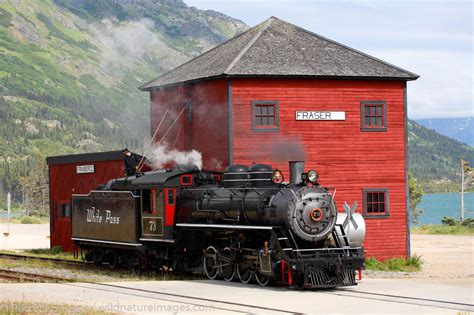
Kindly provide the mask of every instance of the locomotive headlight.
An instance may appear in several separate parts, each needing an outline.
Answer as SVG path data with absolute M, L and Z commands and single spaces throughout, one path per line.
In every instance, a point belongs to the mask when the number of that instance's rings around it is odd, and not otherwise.
M 318 173 L 314 170 L 310 170 L 309 172 L 308 170 L 307 176 L 308 180 L 313 183 L 317 182 L 317 181 L 319 177 Z
M 284 181 L 284 177 L 282 172 L 280 170 L 276 169 L 273 173 L 272 180 L 273 182 L 278 184 L 283 182 Z

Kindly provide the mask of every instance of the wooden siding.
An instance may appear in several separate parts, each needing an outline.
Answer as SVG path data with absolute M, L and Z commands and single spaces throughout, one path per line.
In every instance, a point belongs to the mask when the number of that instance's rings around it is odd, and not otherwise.
M 197 150 L 202 153 L 204 168 L 221 170 L 228 165 L 228 84 L 227 80 L 215 80 L 182 86 L 182 85 L 164 88 L 151 92 L 151 116 L 152 136 L 168 106 L 172 110 L 167 114 L 170 118 L 165 120 L 155 138 L 155 143 L 161 139 L 185 105 L 190 106 L 183 113 L 164 140 L 168 143 L 168 147 L 183 150 Z
M 316 169 L 320 174 L 320 182 L 325 186 L 337 188 L 336 201 L 341 212 L 343 202 L 359 202 L 358 212 L 363 213 L 362 189 L 367 188 L 387 188 L 389 192 L 389 210 L 390 214 L 388 218 L 370 218 L 366 219 L 367 235 L 365 243 L 368 257 L 376 257 L 380 259 L 406 256 L 406 210 L 405 191 L 406 179 L 405 174 L 404 109 L 403 82 L 387 81 L 371 81 L 283 79 L 234 79 L 232 92 L 233 112 L 233 162 L 250 165 L 253 161 L 268 163 L 284 171 L 285 178 L 289 179 L 287 159 L 301 159 L 301 154 L 297 152 L 300 144 L 306 154 L 306 169 Z M 251 102 L 257 100 L 279 100 L 280 116 L 280 131 L 254 131 L 251 126 Z M 360 102 L 364 100 L 384 100 L 387 105 L 387 132 L 361 132 Z M 346 121 L 295 121 L 295 110 L 346 111 Z
M 85 162 L 81 163 L 59 164 L 49 166 L 50 208 L 50 219 L 51 223 L 50 232 L 50 239 L 51 247 L 57 246 L 61 246 L 64 251 L 73 251 L 73 245 L 71 239 L 71 217 L 60 218 L 59 203 L 66 202 L 70 204 L 71 200 L 72 194 L 86 194 L 91 190 L 97 189 L 99 185 L 104 184 L 111 179 L 124 176 L 125 172 L 125 165 L 124 160 L 118 160 L 114 161 Z M 93 165 L 95 166 L 95 172 L 91 174 L 76 174 L 76 165 Z

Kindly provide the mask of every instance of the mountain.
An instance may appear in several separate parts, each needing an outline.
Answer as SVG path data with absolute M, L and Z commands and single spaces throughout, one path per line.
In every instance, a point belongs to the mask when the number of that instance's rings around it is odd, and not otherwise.
M 128 0 L 0 0 L 0 209 L 7 191 L 13 192 L 14 203 L 35 204 L 47 198 L 47 170 L 44 164 L 44 156 L 115 149 L 125 147 L 140 151 L 149 136 L 149 95 L 138 90 L 139 85 L 249 28 L 243 22 L 214 11 L 204 11 L 188 6 L 181 0 L 132 1 Z M 415 176 L 436 189 L 445 184 L 453 189 L 459 157 L 465 157 L 473 163 L 473 148 L 442 136 L 411 121 L 409 138 L 410 164 Z
M 424 127 L 411 119 L 408 123 L 408 128 L 409 134 L 408 139 L 409 167 L 415 178 L 419 180 L 424 187 L 426 192 L 459 191 L 458 183 L 460 182 L 460 158 L 464 159 L 474 164 L 474 148 L 466 144 L 442 135 L 431 129 Z
M 434 130 L 441 134 L 465 143 L 469 144 L 470 146 L 474 146 L 474 121 L 473 117 L 468 117 L 466 118 L 443 118 L 421 119 L 417 119 L 416 121 L 418 124 L 430 129 Z
M 99 150 L 126 145 L 136 148 L 142 145 L 136 141 L 149 133 L 147 123 L 143 124 L 148 113 L 148 95 L 137 90 L 139 85 L 246 29 L 246 25 L 242 22 L 213 11 L 201 11 L 190 7 L 178 0 L 147 1 L 109 0 L 78 0 L 32 1 L 8 1 L 0 3 L 0 90 L 2 110 L 0 118 L 3 125 L 14 133 L 0 138 L 0 156 L 4 158 L 83 151 Z
M 14 201 L 20 201 L 26 189 L 20 182 L 20 178 L 25 180 L 39 167 L 44 168 L 44 156 L 122 148 L 126 146 L 134 150 L 140 150 L 149 136 L 149 95 L 136 89 L 143 83 L 249 28 L 243 22 L 214 11 L 204 11 L 188 6 L 181 0 L 132 1 L 128 0 L 20 0 L 1 0 L 0 5 L 0 198 L 7 191 L 14 191 Z

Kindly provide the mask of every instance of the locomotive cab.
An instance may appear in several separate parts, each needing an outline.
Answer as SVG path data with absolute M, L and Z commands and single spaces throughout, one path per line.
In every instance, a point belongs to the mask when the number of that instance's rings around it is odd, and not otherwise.
M 176 195 L 177 187 L 152 187 L 154 188 L 140 190 L 141 222 L 141 241 L 157 241 L 161 239 L 173 241 L 173 226 L 175 221 L 176 205 Z

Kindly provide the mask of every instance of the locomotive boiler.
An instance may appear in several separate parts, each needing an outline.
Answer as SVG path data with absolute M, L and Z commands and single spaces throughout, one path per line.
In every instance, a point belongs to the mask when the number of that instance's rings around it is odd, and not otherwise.
M 313 170 L 307 177 L 293 176 L 287 186 L 275 186 L 273 181 L 274 173 L 269 165 L 256 164 L 249 168 L 242 165 L 234 165 L 227 168 L 224 174 L 224 187 L 216 189 L 212 186 L 203 186 L 196 190 L 192 190 L 194 199 L 191 205 L 193 221 L 204 220 L 202 221 L 217 220 L 224 222 L 238 222 L 244 224 L 251 224 L 273 226 L 284 226 L 302 241 L 314 243 L 324 240 L 334 229 L 337 218 L 337 211 L 331 194 L 325 189 L 317 185 L 317 173 Z M 290 167 L 290 174 L 303 174 L 304 162 L 291 162 Z M 305 180 L 313 185 L 306 185 Z M 217 215 L 210 215 L 213 211 Z
M 73 195 L 72 225 L 74 242 L 86 252 L 85 259 L 98 264 L 105 263 L 111 265 L 124 264 L 155 268 L 165 265 L 177 270 L 193 271 L 202 270 L 209 279 L 221 278 L 227 281 L 237 280 L 246 283 L 253 280 L 263 286 L 271 282 L 305 288 L 316 288 L 352 285 L 356 283 L 356 272 L 364 268 L 365 257 L 362 242 L 365 236 L 365 224 L 361 215 L 350 211 L 338 213 L 334 199 L 335 191 L 321 186 L 318 182 L 318 174 L 315 170 L 304 171 L 304 162 L 290 162 L 290 180 L 285 182 L 282 172 L 264 164 L 255 164 L 249 167 L 242 165 L 231 165 L 223 172 L 205 171 L 183 166 L 168 170 L 159 170 L 113 180 L 87 195 Z

